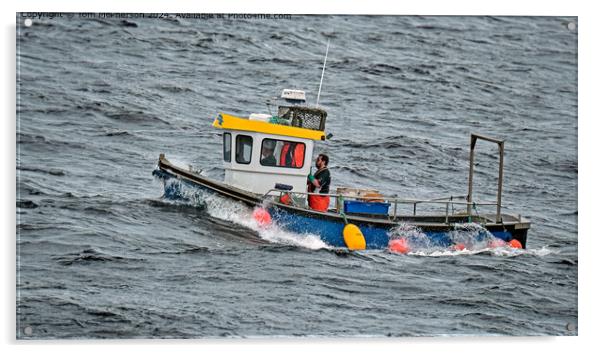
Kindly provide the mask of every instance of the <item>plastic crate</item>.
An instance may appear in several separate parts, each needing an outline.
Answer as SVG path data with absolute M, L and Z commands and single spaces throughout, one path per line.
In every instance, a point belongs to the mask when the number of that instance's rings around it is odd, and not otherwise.
M 388 215 L 390 204 L 383 202 L 374 202 L 354 201 L 350 201 L 346 200 L 344 203 L 344 212 L 347 213 L 373 214 L 380 215 Z

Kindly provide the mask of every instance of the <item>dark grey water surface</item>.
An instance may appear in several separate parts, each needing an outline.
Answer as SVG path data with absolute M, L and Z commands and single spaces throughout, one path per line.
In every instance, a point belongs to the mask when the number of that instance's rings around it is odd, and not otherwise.
M 29 28 L 17 14 L 17 104 L 17 338 L 170 338 L 284 336 L 577 335 L 577 43 L 576 18 L 514 17 L 293 16 L 289 19 L 88 19 L 74 18 L 35 19 Z M 310 101 L 315 101 L 327 39 L 331 43 L 320 103 L 329 111 L 327 128 L 335 137 L 316 148 L 330 155 L 334 186 L 367 186 L 405 197 L 425 198 L 466 194 L 469 133 L 476 132 L 506 139 L 504 205 L 533 221 L 527 251 L 427 251 L 404 256 L 378 250 L 340 255 L 310 235 L 299 236 L 275 229 L 264 231 L 248 225 L 248 210 L 230 201 L 214 199 L 204 207 L 162 200 L 162 184 L 151 176 L 160 152 L 178 164 L 189 164 L 218 179 L 221 175 L 220 136 L 209 124 L 219 111 L 240 114 L 267 112 L 264 101 L 286 88 L 306 89 Z M 494 200 L 497 178 L 495 147 L 479 143 L 475 186 L 478 198 Z

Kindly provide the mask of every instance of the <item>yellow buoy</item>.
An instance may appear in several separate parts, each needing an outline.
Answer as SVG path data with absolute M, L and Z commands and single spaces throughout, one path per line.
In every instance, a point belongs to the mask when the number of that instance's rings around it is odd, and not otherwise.
M 343 230 L 343 235 L 345 243 L 350 250 L 366 250 L 366 242 L 362 232 L 356 225 L 352 224 L 347 224 Z

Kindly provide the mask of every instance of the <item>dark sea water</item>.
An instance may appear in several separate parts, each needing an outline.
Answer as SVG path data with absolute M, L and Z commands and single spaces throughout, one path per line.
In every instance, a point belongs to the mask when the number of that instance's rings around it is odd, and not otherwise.
M 82 338 L 180 338 L 292 336 L 577 335 L 577 178 L 577 18 L 548 17 L 293 16 L 288 19 L 86 19 L 70 17 L 35 19 L 29 28 L 17 13 L 17 337 L 21 339 Z M 402 255 L 381 251 L 342 253 L 330 248 L 313 235 L 294 235 L 275 227 L 264 230 L 253 225 L 246 207 L 214 196 L 196 204 L 164 200 L 162 184 L 151 175 L 162 152 L 175 164 L 190 165 L 213 177 L 222 178 L 220 133 L 209 126 L 219 111 L 242 115 L 267 112 L 264 99 L 278 95 L 283 88 L 306 89 L 310 101 L 315 102 L 327 39 L 330 47 L 320 102 L 328 111 L 327 129 L 334 139 L 318 144 L 317 151 L 330 154 L 333 186 L 373 187 L 408 199 L 467 194 L 469 133 L 479 133 L 506 139 L 503 201 L 508 210 L 532 220 L 527 250 L 450 251 L 435 249 Z M 479 142 L 475 178 L 476 199 L 495 199 L 498 155 L 494 145 Z

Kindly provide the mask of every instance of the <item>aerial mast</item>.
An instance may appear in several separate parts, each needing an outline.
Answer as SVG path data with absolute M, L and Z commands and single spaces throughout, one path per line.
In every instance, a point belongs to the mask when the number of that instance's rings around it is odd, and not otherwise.
M 316 106 L 319 106 L 319 99 L 320 97 L 322 84 L 324 75 L 325 67 L 327 59 L 329 47 L 329 44 L 330 40 L 328 40 L 327 45 L 325 57 L 323 65 L 323 69 L 322 72 L 321 77 L 317 99 Z

